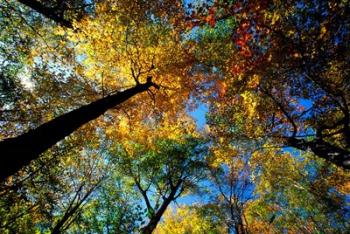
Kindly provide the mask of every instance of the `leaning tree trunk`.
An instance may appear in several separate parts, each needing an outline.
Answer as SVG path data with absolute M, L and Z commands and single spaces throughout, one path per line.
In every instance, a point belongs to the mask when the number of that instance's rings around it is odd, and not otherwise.
M 18 0 L 18 1 L 34 10 L 43 15 L 47 18 L 52 20 L 64 27 L 72 28 L 72 22 L 68 20 L 64 19 L 63 14 L 60 15 L 55 9 L 44 6 L 41 2 L 34 0 Z
M 299 139 L 291 137 L 287 139 L 287 145 L 301 150 L 305 150 L 309 149 L 316 155 L 344 169 L 350 169 L 350 152 L 347 150 L 331 144 L 321 139 L 316 139 L 311 141 L 307 141 L 303 139 Z
M 152 234 L 153 230 L 154 231 L 158 224 L 162 216 L 171 202 L 175 199 L 176 194 L 183 182 L 183 181 L 181 178 L 177 183 L 171 190 L 171 192 L 167 198 L 165 198 L 164 202 L 156 213 L 156 214 L 151 217 L 149 222 L 146 226 L 142 228 L 141 233 L 144 234 Z
M 146 91 L 152 86 L 157 88 L 159 87 L 148 78 L 147 83 L 139 84 L 134 87 L 100 99 L 56 118 L 28 132 L 16 137 L 6 139 L 0 142 L 0 151 L 1 155 L 0 164 L 0 181 L 5 180 L 8 176 L 12 175 L 18 171 L 24 166 L 28 165 L 32 160 L 37 159 L 40 155 L 59 141 L 65 138 L 84 124 L 99 117 L 109 109 L 117 105 L 122 103 L 137 94 Z

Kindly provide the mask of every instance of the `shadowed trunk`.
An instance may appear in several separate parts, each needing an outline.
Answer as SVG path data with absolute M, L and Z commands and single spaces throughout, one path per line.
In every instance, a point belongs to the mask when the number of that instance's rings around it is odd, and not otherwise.
M 57 9 L 51 8 L 44 6 L 41 2 L 34 0 L 18 0 L 18 1 L 36 11 L 41 14 L 47 18 L 52 20 L 64 27 L 72 28 L 72 22 L 68 20 L 64 19 L 62 12 L 61 13 L 60 15 Z
M 333 145 L 321 139 L 317 139 L 312 141 L 307 141 L 302 139 L 290 138 L 287 141 L 287 145 L 294 147 L 301 150 L 305 150 L 310 149 L 313 153 L 319 157 L 324 158 L 325 160 L 345 169 L 350 169 L 350 152 L 346 150 Z
M 5 180 L 8 176 L 12 175 L 18 171 L 24 166 L 28 165 L 32 160 L 36 159 L 44 152 L 55 144 L 69 135 L 83 125 L 100 116 L 108 110 L 125 101 L 137 94 L 147 90 L 152 86 L 158 88 L 160 88 L 152 82 L 150 78 L 149 78 L 146 83 L 137 85 L 134 87 L 103 98 L 58 117 L 28 132 L 16 137 L 6 139 L 0 142 L 1 161 L 0 162 L 0 181 Z
M 176 185 L 176 186 L 172 188 L 171 192 L 167 198 L 165 198 L 165 199 L 161 206 L 158 210 L 150 219 L 149 223 L 143 228 L 142 229 L 141 233 L 144 234 L 152 234 L 160 220 L 162 216 L 171 202 L 175 199 L 176 194 L 180 187 L 183 181 L 181 178 Z

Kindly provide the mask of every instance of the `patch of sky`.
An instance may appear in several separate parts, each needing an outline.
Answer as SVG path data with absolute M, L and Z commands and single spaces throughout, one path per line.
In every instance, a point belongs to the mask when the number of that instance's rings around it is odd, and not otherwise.
M 55 55 L 51 55 L 53 56 L 46 61 L 39 57 L 35 57 L 33 61 L 34 61 L 34 67 L 35 67 L 49 71 L 53 76 L 54 79 L 60 82 L 64 82 L 64 83 L 68 82 L 68 79 L 75 73 L 74 66 L 66 63 L 62 61 L 57 57 Z
M 310 99 L 301 98 L 297 98 L 297 105 L 302 107 L 303 108 L 299 111 L 298 112 L 299 118 L 304 119 L 306 119 L 312 116 L 312 108 L 314 104 L 314 102 Z
M 76 61 L 79 63 L 81 63 L 88 57 L 84 54 L 80 54 L 76 56 Z
M 188 114 L 195 120 L 197 127 L 197 129 L 203 129 L 206 123 L 206 114 L 208 111 L 208 107 L 207 105 L 203 103 L 199 103 L 199 105 L 193 110 L 191 110 L 187 109 Z
M 207 203 L 211 200 L 210 199 L 202 196 L 198 194 L 190 194 L 192 195 L 187 195 L 179 197 L 176 201 L 177 204 L 183 205 L 189 205 L 200 204 Z M 177 205 L 176 204 L 172 204 L 175 205 Z
M 25 68 L 21 70 L 18 74 L 18 78 L 20 79 L 20 83 L 22 84 L 23 88 L 29 91 L 33 91 L 35 85 L 32 79 L 31 78 L 31 74 L 28 68 L 26 66 Z
M 183 0 L 182 2 L 187 14 L 191 14 L 191 7 L 189 6 L 195 7 L 195 8 L 200 6 L 204 4 L 205 3 L 210 3 L 206 0 Z
M 299 103 L 306 109 L 310 108 L 310 106 L 311 108 L 313 104 L 312 100 L 308 99 L 300 98 L 298 98 Z
M 294 157 L 302 161 L 303 159 L 304 161 L 304 158 L 301 153 L 300 150 L 298 150 L 292 147 L 286 146 L 288 147 L 283 147 L 282 150 L 283 153 L 288 153 L 292 155 Z

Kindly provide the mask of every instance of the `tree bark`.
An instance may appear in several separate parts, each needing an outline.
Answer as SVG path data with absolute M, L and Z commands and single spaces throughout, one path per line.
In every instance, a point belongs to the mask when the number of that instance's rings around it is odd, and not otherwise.
M 144 234 L 152 234 L 160 220 L 162 216 L 171 202 L 174 200 L 175 196 L 183 181 L 181 178 L 176 185 L 176 186 L 172 188 L 171 192 L 167 198 L 164 201 L 161 206 L 158 210 L 155 215 L 152 216 L 148 224 L 143 228 L 142 229 L 141 233 Z
M 56 118 L 28 132 L 16 137 L 6 139 L 0 142 L 1 161 L 0 162 L 0 181 L 5 180 L 8 176 L 12 175 L 18 171 L 24 166 L 28 165 L 32 160 L 36 159 L 44 152 L 55 144 L 69 135 L 83 125 L 105 113 L 109 109 L 114 107 L 122 103 L 137 94 L 145 91 L 152 87 L 160 88 L 149 79 L 149 78 L 146 83 L 137 85 L 134 87 L 100 99 Z
M 41 14 L 47 18 L 52 20 L 64 27 L 72 28 L 72 22 L 63 18 L 63 15 L 59 15 L 57 11 L 55 9 L 44 6 L 43 4 L 38 1 L 34 0 L 18 0 L 18 1 L 36 11 Z
M 328 161 L 336 165 L 345 169 L 350 169 L 350 152 L 346 150 L 333 145 L 321 139 L 316 139 L 312 141 L 308 141 L 301 139 L 292 138 L 288 138 L 287 143 L 290 146 L 301 150 L 305 150 L 309 149 L 317 156 L 323 158 Z

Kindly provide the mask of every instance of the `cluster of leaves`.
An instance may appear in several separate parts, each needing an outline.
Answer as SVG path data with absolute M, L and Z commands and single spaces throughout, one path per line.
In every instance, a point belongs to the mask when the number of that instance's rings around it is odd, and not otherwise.
M 19 142 L 30 134 L 30 145 L 23 143 L 29 150 L 39 144 L 44 137 L 37 130 L 53 124 L 52 136 L 78 122 L 70 131 L 45 148 L 46 152 L 29 157 L 35 159 L 2 182 L 0 190 L 0 233 L 240 233 L 346 233 L 350 226 L 350 174 L 347 170 L 350 165 L 350 100 L 349 59 L 350 11 L 348 1 L 242 1 L 201 1 L 143 0 L 129 1 L 123 0 L 73 1 L 69 0 L 37 1 L 1 0 L 0 5 L 0 137 L 0 148 L 6 156 L 1 159 L 4 169 L 10 159 L 11 141 Z M 199 103 L 208 107 L 206 131 L 199 130 L 187 112 Z M 199 195 L 201 199 L 197 204 L 174 206 L 184 197 L 192 200 Z M 95 117 L 77 116 L 73 110 L 89 110 L 82 112 Z M 26 152 L 19 151 L 18 160 L 26 162 Z M 59 118 L 66 120 L 65 124 L 54 125 Z M 113 97 L 119 105 L 111 105 Z

